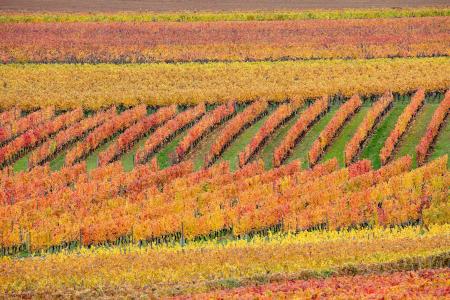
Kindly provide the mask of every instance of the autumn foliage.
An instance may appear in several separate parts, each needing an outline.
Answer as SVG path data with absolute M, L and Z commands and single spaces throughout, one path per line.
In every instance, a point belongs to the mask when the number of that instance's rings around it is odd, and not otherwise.
M 280 166 L 301 138 L 314 122 L 319 119 L 322 115 L 326 113 L 329 107 L 329 101 L 328 96 L 325 96 L 320 99 L 318 99 L 302 113 L 296 123 L 291 127 L 286 136 L 280 144 L 275 150 L 273 156 L 273 163 L 274 167 Z
M 138 164 L 142 164 L 146 163 L 151 156 L 164 144 L 168 142 L 176 134 L 181 130 L 194 123 L 198 119 L 205 114 L 206 110 L 205 104 L 203 103 L 191 108 L 190 108 L 185 111 L 180 113 L 175 117 L 169 121 L 163 126 L 159 128 L 147 139 L 143 148 L 138 149 L 135 156 L 135 162 Z
M 160 126 L 175 116 L 177 112 L 177 105 L 172 105 L 172 106 L 160 108 L 157 112 L 138 121 L 138 122 L 127 129 L 104 151 L 99 154 L 99 164 L 104 165 L 111 162 L 116 159 L 119 155 L 129 150 L 134 144 L 140 138 L 146 134 L 151 130 L 156 128 Z
M 33 128 L 40 124 L 53 118 L 54 114 L 54 107 L 49 107 L 31 113 L 21 118 L 15 118 L 11 119 L 0 127 L 0 145 L 2 145 L 9 141 L 28 130 Z M 7 115 L 3 117 L 7 118 Z
M 218 125 L 228 118 L 232 116 L 235 112 L 235 105 L 232 101 L 227 104 L 224 104 L 219 106 L 211 112 L 203 116 L 201 120 L 197 123 L 188 131 L 186 135 L 180 142 L 175 151 L 176 155 L 178 161 L 183 159 L 185 155 L 189 152 L 204 135 Z
M 351 276 L 338 276 L 322 279 L 313 278 L 308 280 L 287 280 L 280 282 L 261 285 L 229 289 L 218 290 L 210 293 L 202 294 L 196 294 L 189 297 L 180 297 L 179 299 L 261 299 L 271 298 L 282 299 L 288 298 L 303 299 L 309 299 L 312 294 L 319 299 L 381 299 L 385 298 L 392 299 L 421 299 L 446 297 L 450 291 L 446 282 L 446 278 L 450 277 L 450 270 L 448 269 L 430 269 L 417 271 L 399 272 L 380 274 L 361 275 Z
M 237 115 L 231 120 L 225 126 L 218 135 L 205 158 L 205 165 L 210 165 L 221 155 L 224 150 L 235 138 L 238 135 L 248 126 L 251 124 L 266 111 L 268 105 L 267 101 L 259 100 L 251 104 L 242 112 Z
M 0 298 L 10 299 L 123 299 L 240 299 L 450 299 L 450 230 L 448 133 L 450 49 L 450 7 L 311 9 L 275 11 L 63 12 L 55 11 L 28 12 L 0 11 Z M 261 5 L 240 0 L 239 7 Z M 173 7 L 187 4 L 162 3 Z M 107 3 L 105 7 L 117 7 L 116 3 Z
M 393 298 L 414 298 L 415 294 L 422 298 L 441 298 L 448 294 L 448 269 L 446 265 L 450 240 L 448 236 L 449 225 L 431 225 L 424 235 L 418 226 L 400 226 L 392 228 L 376 227 L 337 231 L 308 231 L 295 234 L 283 233 L 236 240 L 217 240 L 190 242 L 182 248 L 179 243 L 157 244 L 130 244 L 112 247 L 77 248 L 53 254 L 44 253 L 39 257 L 14 259 L 10 257 L 0 258 L 0 267 L 3 277 L 0 283 L 0 292 L 8 297 L 39 295 L 57 298 L 61 295 L 77 297 L 81 294 L 91 299 L 103 295 L 114 298 L 125 298 L 138 295 L 144 298 L 173 296 L 175 285 L 177 296 L 184 298 L 202 298 L 196 293 L 213 292 L 203 297 L 209 299 L 227 299 L 235 294 L 235 290 L 220 291 L 225 284 L 244 285 L 238 290 L 252 291 L 248 298 L 238 293 L 236 299 L 285 298 L 295 297 L 306 298 L 311 295 L 334 296 L 348 299 L 355 295 L 360 299 L 373 299 L 374 295 L 382 299 L 381 291 Z M 297 282 L 286 286 L 283 281 L 302 278 L 311 280 L 310 284 Z M 265 286 L 262 281 L 271 287 L 264 296 L 258 296 Z M 435 271 L 424 270 L 417 274 L 409 270 L 441 268 Z M 403 276 L 393 272 L 405 272 Z M 259 285 L 254 290 L 252 285 Z
M 404 110 L 398 119 L 396 123 L 394 128 L 386 140 L 383 147 L 380 151 L 380 155 L 381 163 L 383 164 L 387 163 L 394 151 L 395 147 L 398 143 L 403 135 L 406 131 L 409 125 L 412 120 L 424 103 L 425 99 L 425 91 L 422 89 L 418 89 L 412 98 L 410 103 Z
M 373 171 L 368 161 L 358 162 L 345 169 L 338 169 L 336 160 L 332 160 L 308 170 L 301 170 L 298 161 L 266 172 L 262 163 L 256 162 L 247 165 L 235 173 L 231 173 L 227 164 L 220 163 L 216 166 L 193 173 L 193 162 L 184 162 L 158 172 L 148 165 L 139 166 L 129 173 L 123 171 L 121 164 L 117 162 L 77 176 L 74 182 L 69 175 L 70 185 L 52 183 L 40 189 L 26 201 L 14 201 L 14 193 L 19 193 L 20 181 L 8 180 L 8 193 L 0 210 L 0 217 L 5 221 L 0 224 L 1 242 L 4 247 L 12 247 L 25 241 L 23 232 L 31 232 L 33 249 L 42 249 L 65 242 L 81 241 L 83 245 L 99 244 L 132 235 L 133 240 L 148 240 L 167 235 L 176 236 L 183 227 L 183 236 L 188 239 L 207 235 L 227 229 L 237 236 L 282 225 L 284 231 L 295 231 L 314 228 L 326 225 L 328 229 L 345 228 L 366 223 L 385 225 L 403 224 L 411 220 L 417 220 L 425 208 L 423 201 L 433 194 L 432 203 L 446 198 L 447 188 L 445 182 L 447 158 L 441 158 L 410 172 L 411 157 L 405 157 Z M 64 211 L 64 223 L 60 222 L 60 211 Z M 27 194 L 34 192 L 29 188 Z
M 79 142 L 67 152 L 65 159 L 65 165 L 72 165 L 85 157 L 109 139 L 115 134 L 127 128 L 145 116 L 147 112 L 145 105 L 140 105 L 127 110 L 119 115 L 115 116 L 98 127 L 87 136 L 85 140 Z
M 15 107 L 8 110 L 4 111 L 0 113 L 0 126 L 4 126 L 9 123 L 19 118 L 21 114 L 21 112 L 20 108 Z
M 5 63 L 19 62 L 50 63 L 132 63 L 206 61 L 251 61 L 291 59 L 371 58 L 394 57 L 443 56 L 450 54 L 446 43 L 448 39 L 447 28 L 442 25 L 443 19 L 438 17 L 429 18 L 413 18 L 334 20 L 284 20 L 235 22 L 231 21 L 203 22 L 100 22 L 30 23 L 0 23 L 0 62 Z
M 112 119 L 116 114 L 116 108 L 112 107 L 106 111 L 100 111 L 93 115 L 73 124 L 66 129 L 60 132 L 54 137 L 48 140 L 33 151 L 30 155 L 28 161 L 28 168 L 30 169 L 38 165 L 42 164 L 51 159 L 58 153 L 64 149 L 67 146 L 81 139 L 90 131 L 101 125 L 108 120 Z
M 29 151 L 34 147 L 45 140 L 51 135 L 82 119 L 83 115 L 83 110 L 80 108 L 75 110 L 68 112 L 40 124 L 35 127 L 28 130 L 1 148 L 0 149 L 0 164 L 2 165 L 7 164 L 13 161 L 22 154 Z
M 364 143 L 382 116 L 392 107 L 393 99 L 392 93 L 386 92 L 378 101 L 374 103 L 371 109 L 369 110 L 364 119 L 351 139 L 347 144 L 344 152 L 346 166 L 347 165 L 351 164 L 361 149 Z
M 338 132 L 349 118 L 359 109 L 362 104 L 362 102 L 359 96 L 355 95 L 342 105 L 340 108 L 330 121 L 314 143 L 309 151 L 308 155 L 309 163 L 311 166 L 315 165 Z
M 238 157 L 239 161 L 239 166 L 241 167 L 247 163 L 251 158 L 260 148 L 263 144 L 277 128 L 281 126 L 285 121 L 295 113 L 304 102 L 304 101 L 294 99 L 286 104 L 281 105 L 275 112 L 271 114 L 258 131 L 253 137 L 250 142 L 245 148 L 242 152 L 240 152 Z
M 145 104 L 152 106 L 182 105 L 195 105 L 203 102 L 221 104 L 233 101 L 240 103 L 265 99 L 276 102 L 283 102 L 290 98 L 313 99 L 326 95 L 340 95 L 348 98 L 354 95 L 369 96 L 383 93 L 387 90 L 402 94 L 408 93 L 421 87 L 428 91 L 448 89 L 448 76 L 442 70 L 450 69 L 450 60 L 446 57 L 433 57 L 429 58 L 410 58 L 355 60 L 317 60 L 211 63 L 174 64 L 170 63 L 154 64 L 5 64 L 0 69 L 0 77 L 7 86 L 6 93 L 0 94 L 0 109 L 9 109 L 16 106 L 26 110 L 50 106 L 54 106 L 58 109 L 73 109 L 81 106 L 86 109 L 100 110 L 110 106 L 123 104 L 127 106 Z M 339 74 L 338 78 L 329 74 Z M 85 88 L 95 85 L 95 89 Z
M 417 158 L 418 165 L 422 165 L 425 161 L 430 147 L 438 134 L 440 129 L 444 123 L 449 112 L 450 106 L 450 90 L 445 93 L 444 98 L 434 113 L 433 117 L 428 125 L 426 132 L 419 143 L 416 148 Z
M 42 166 L 38 166 L 27 172 L 23 172 L 0 177 L 0 205 L 12 205 L 19 202 L 34 198 L 43 197 L 49 193 L 58 191 L 77 181 L 78 177 L 87 173 L 86 162 L 82 162 L 82 163 L 67 167 L 65 167 L 53 173 L 48 165 Z

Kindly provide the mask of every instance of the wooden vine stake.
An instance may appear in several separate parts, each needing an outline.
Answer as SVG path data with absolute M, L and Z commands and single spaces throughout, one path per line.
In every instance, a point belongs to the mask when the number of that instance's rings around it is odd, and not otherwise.
M 184 228 L 184 224 L 182 221 L 181 226 L 181 237 L 180 241 L 181 247 L 184 247 L 185 245 Z

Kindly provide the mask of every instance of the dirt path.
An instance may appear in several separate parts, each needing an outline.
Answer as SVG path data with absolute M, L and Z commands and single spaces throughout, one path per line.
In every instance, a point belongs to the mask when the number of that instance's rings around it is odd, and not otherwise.
M 281 10 L 285 9 L 344 8 L 393 7 L 441 6 L 449 5 L 448 0 L 431 0 L 427 1 L 421 0 L 334 0 L 301 0 L 303 1 L 285 0 L 274 1 L 266 0 L 188 0 L 183 1 L 167 0 L 65 0 L 0 0 L 0 10 L 52 11 L 140 11 L 144 10 L 149 11 L 163 11 L 206 10 L 226 11 L 241 10 Z

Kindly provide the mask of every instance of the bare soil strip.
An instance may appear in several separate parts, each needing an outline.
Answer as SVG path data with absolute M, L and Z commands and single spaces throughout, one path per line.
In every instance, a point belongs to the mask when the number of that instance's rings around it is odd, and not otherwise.
M 244 1 L 238 0 L 187 0 L 183 1 L 167 0 L 69 0 L 65 1 L 61 0 L 2 0 L 0 3 L 0 10 L 25 11 L 69 11 L 73 12 L 92 11 L 153 11 L 157 12 L 166 11 L 196 11 L 201 10 L 214 11 L 267 10 L 306 9 L 317 9 L 321 8 L 325 9 L 348 8 L 412 7 L 429 6 L 449 6 L 448 0 L 370 0 L 305 0 L 301 1 L 285 0 L 274 1 L 266 0 L 248 0 Z

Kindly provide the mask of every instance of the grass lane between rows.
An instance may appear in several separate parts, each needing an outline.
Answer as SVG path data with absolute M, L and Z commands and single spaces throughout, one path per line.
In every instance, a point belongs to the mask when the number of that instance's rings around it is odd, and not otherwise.
M 263 147 L 261 151 L 257 154 L 256 158 L 264 160 L 265 168 L 270 170 L 273 166 L 273 154 L 275 150 L 283 140 L 292 126 L 294 125 L 301 115 L 301 111 L 300 111 L 284 124 L 276 130 Z
M 380 122 L 361 152 L 360 159 L 370 159 L 375 169 L 380 167 L 379 153 L 387 137 L 393 129 L 397 120 L 411 99 L 408 95 L 396 97 L 392 108 Z M 432 96 L 428 97 L 424 106 L 415 118 L 412 124 L 403 137 L 395 153 L 394 159 L 407 154 L 412 155 L 414 167 L 416 165 L 416 155 L 415 148 L 426 131 L 427 127 L 443 95 L 438 97 Z M 345 146 L 356 131 L 370 107 L 367 101 L 344 127 L 322 158 L 323 161 L 336 157 L 342 167 L 343 166 Z M 287 163 L 297 159 L 301 159 L 303 167 L 308 167 L 308 152 L 311 146 L 339 108 L 338 104 L 333 104 L 329 112 L 324 116 L 309 130 L 292 151 L 292 155 L 288 157 Z M 232 171 L 237 168 L 238 155 L 245 147 L 275 109 L 277 105 L 271 105 L 269 113 L 241 133 L 224 152 L 218 160 L 229 160 Z M 281 142 L 289 130 L 295 123 L 301 115 L 301 111 L 278 129 L 277 129 L 254 158 L 263 160 L 266 168 L 272 168 L 273 151 Z M 191 152 L 186 159 L 193 159 L 197 170 L 203 166 L 205 156 L 222 129 L 226 127 L 225 123 L 210 132 Z M 439 134 L 433 148 L 430 152 L 430 160 L 449 153 L 448 141 L 450 140 L 450 126 L 448 120 Z M 165 168 L 171 165 L 170 155 L 188 131 L 185 130 L 178 134 L 167 144 L 161 148 L 156 155 L 160 168 Z M 136 151 L 144 145 L 148 137 L 140 139 L 131 149 L 122 155 L 120 159 L 125 170 L 130 172 L 134 167 L 134 158 Z M 88 171 L 96 168 L 98 164 L 98 154 L 105 149 L 118 138 L 116 137 L 98 148 L 86 158 Z M 72 146 L 61 152 L 49 163 L 52 170 L 60 170 L 64 165 L 65 156 Z M 27 171 L 29 153 L 15 162 L 13 166 L 14 172 Z M 242 111 L 245 105 L 238 106 L 238 112 Z
M 345 146 L 350 140 L 363 120 L 367 113 L 370 108 L 370 103 L 364 103 L 362 107 L 351 117 L 343 127 L 339 133 L 332 142 L 332 143 L 325 152 L 320 161 L 326 161 L 335 157 L 337 158 L 340 167 L 344 167 L 345 162 L 344 155 Z
M 398 145 L 394 155 L 394 159 L 401 157 L 405 155 L 410 155 L 413 159 L 413 167 L 417 167 L 416 154 L 416 147 L 425 133 L 429 123 L 435 111 L 438 106 L 438 103 L 426 103 L 425 104 L 415 117 Z
M 444 155 L 448 155 L 450 156 L 450 123 L 448 115 L 446 121 L 446 122 L 441 129 L 441 130 L 439 134 L 436 139 L 436 141 L 430 153 L 430 158 L 429 156 L 428 161 L 432 160 Z M 447 163 L 447 165 L 450 169 L 450 159 Z
M 230 166 L 231 170 L 235 170 L 238 166 L 238 155 L 246 146 L 250 142 L 252 138 L 261 127 L 267 119 L 271 111 L 269 113 L 260 119 L 245 130 L 231 143 L 229 147 L 227 147 L 219 159 L 220 160 L 227 160 L 230 162 Z
M 308 160 L 308 153 L 312 145 L 315 141 L 339 108 L 339 105 L 332 105 L 329 112 L 324 115 L 320 120 L 316 122 L 300 140 L 299 142 L 293 150 L 291 154 L 288 158 L 286 162 L 292 162 L 293 160 L 300 159 L 302 164 L 303 168 L 308 168 L 309 165 Z
M 380 151 L 384 145 L 387 138 L 395 126 L 397 120 L 409 102 L 409 98 L 400 98 L 402 99 L 397 99 L 393 102 L 393 106 L 390 110 L 377 126 L 377 127 L 373 133 L 369 138 L 358 159 L 368 159 L 372 161 L 372 166 L 375 168 L 379 168 L 381 165 L 381 161 L 379 155 Z

